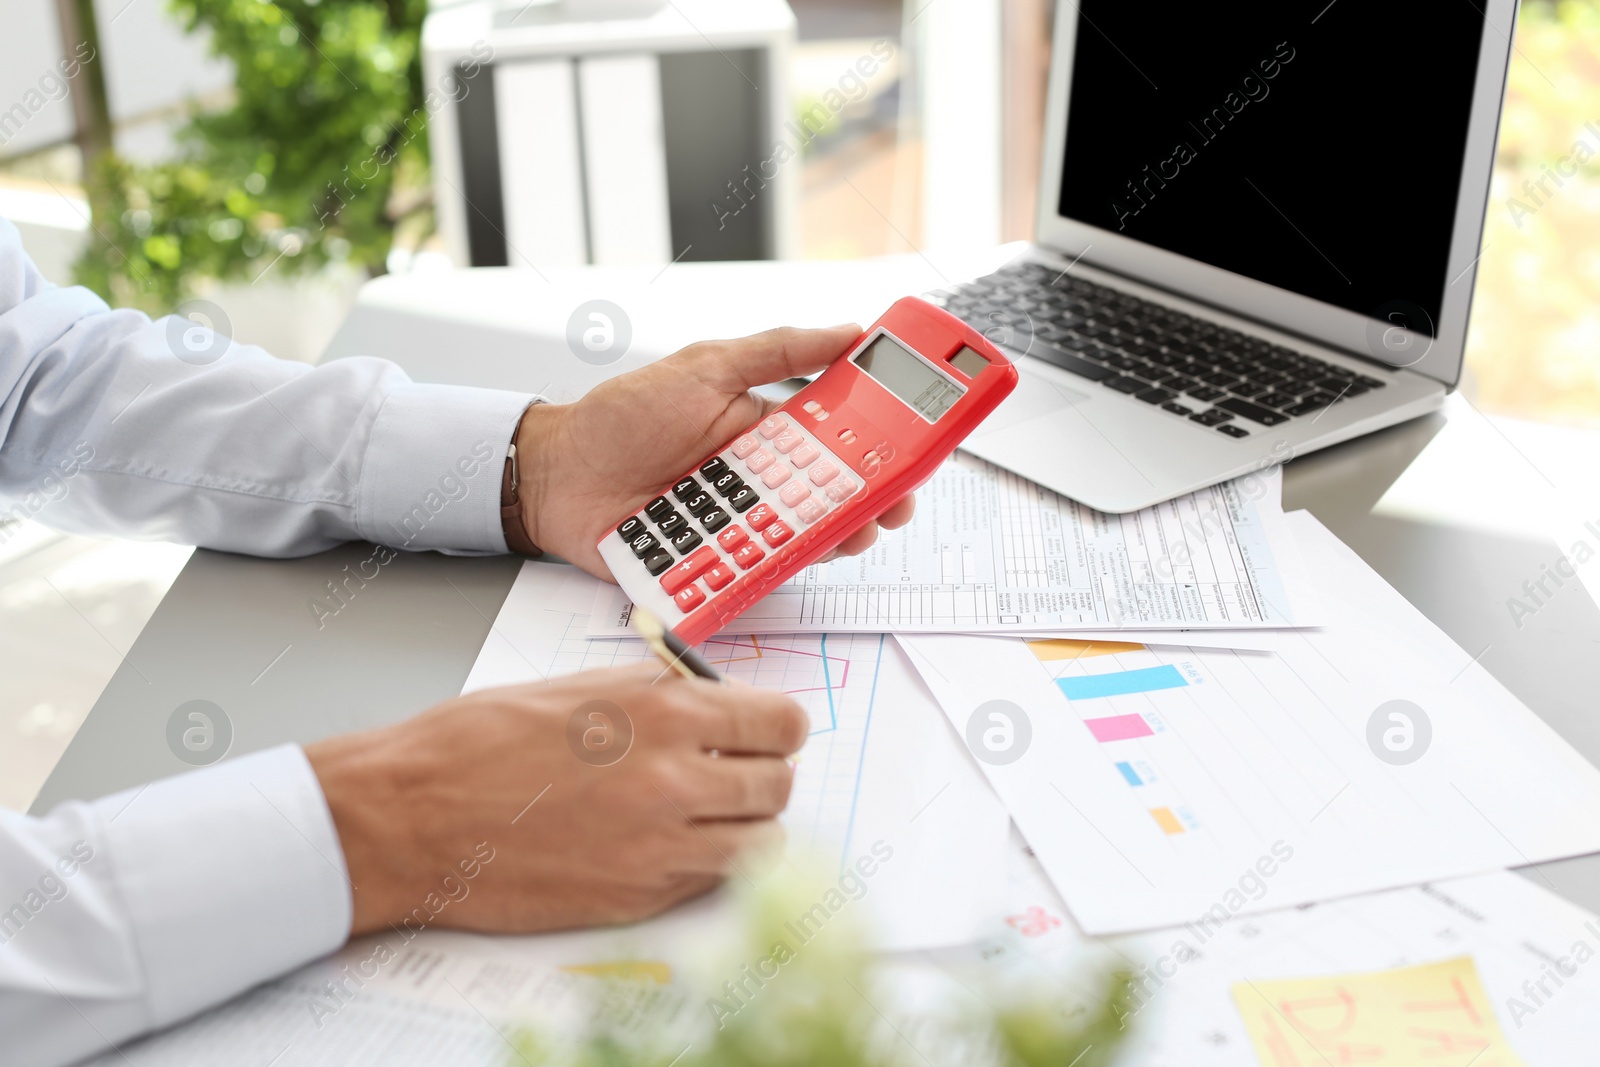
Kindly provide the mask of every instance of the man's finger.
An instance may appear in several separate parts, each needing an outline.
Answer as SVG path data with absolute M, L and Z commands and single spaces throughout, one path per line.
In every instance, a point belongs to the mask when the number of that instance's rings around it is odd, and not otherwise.
M 793 777 L 792 766 L 783 758 L 772 756 L 724 756 L 716 758 L 701 754 L 691 762 L 689 774 L 677 784 L 682 795 L 673 798 L 683 813 L 693 819 L 743 819 L 775 817 L 787 804 Z
M 878 524 L 884 529 L 889 530 L 897 529 L 909 523 L 914 514 L 915 506 L 914 496 L 908 494 L 882 513 L 877 520 Z
M 837 550 L 840 555 L 857 555 L 863 553 L 874 545 L 878 537 L 878 525 L 874 523 L 869 523 L 851 534 L 840 543 Z
M 744 338 L 707 344 L 699 357 L 698 373 L 704 380 L 727 393 L 738 393 L 762 385 L 821 371 L 843 354 L 863 331 L 854 323 L 823 329 L 778 328 Z
M 734 682 L 718 685 L 698 680 L 685 680 L 681 691 L 696 704 L 696 713 L 690 720 L 695 741 L 701 749 L 736 754 L 786 756 L 801 748 L 809 731 L 809 718 L 801 707 L 786 695 Z

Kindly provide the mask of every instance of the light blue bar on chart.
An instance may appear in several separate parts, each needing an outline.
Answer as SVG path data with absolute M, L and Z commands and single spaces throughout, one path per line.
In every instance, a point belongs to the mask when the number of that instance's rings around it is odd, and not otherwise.
M 1064 677 L 1057 679 L 1058 686 L 1070 701 L 1147 692 L 1187 686 L 1188 682 L 1175 666 L 1167 664 L 1155 667 L 1083 676 Z
M 1131 764 L 1125 761 L 1119 761 L 1114 764 L 1130 786 L 1143 786 L 1143 781 Z

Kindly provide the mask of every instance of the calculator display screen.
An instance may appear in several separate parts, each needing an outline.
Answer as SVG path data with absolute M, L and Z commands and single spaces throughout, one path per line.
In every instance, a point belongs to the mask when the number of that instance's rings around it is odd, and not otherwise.
M 923 360 L 886 335 L 881 335 L 857 354 L 854 360 L 860 369 L 930 422 L 937 420 L 965 393 L 965 387 L 941 374 Z

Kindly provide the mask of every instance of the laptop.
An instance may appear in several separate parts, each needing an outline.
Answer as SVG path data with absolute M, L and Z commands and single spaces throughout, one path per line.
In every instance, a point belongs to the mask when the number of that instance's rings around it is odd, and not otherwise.
M 1431 412 L 1459 380 L 1513 29 L 1515 2 L 1398 4 L 1369 0 L 1138 5 L 1102 0 L 1060 0 L 1056 12 L 1035 239 L 1025 255 L 993 274 L 931 296 L 1017 358 L 1023 379 L 1014 393 L 964 444 L 964 449 L 1103 512 L 1128 512 Z

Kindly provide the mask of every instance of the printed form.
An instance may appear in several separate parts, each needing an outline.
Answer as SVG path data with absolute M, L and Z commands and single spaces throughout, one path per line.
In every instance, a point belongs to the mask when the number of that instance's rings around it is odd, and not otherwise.
M 1100 513 L 977 458 L 958 453 L 917 493 L 917 517 L 903 530 L 885 533 L 868 553 L 807 568 L 729 624 L 724 633 L 862 632 L 1024 632 L 1119 628 L 1250 628 L 1312 625 L 1304 570 L 1280 509 L 1280 471 L 1271 469 L 1123 516 Z M 589 636 L 624 636 L 632 608 L 622 591 L 607 586 L 591 610 Z

